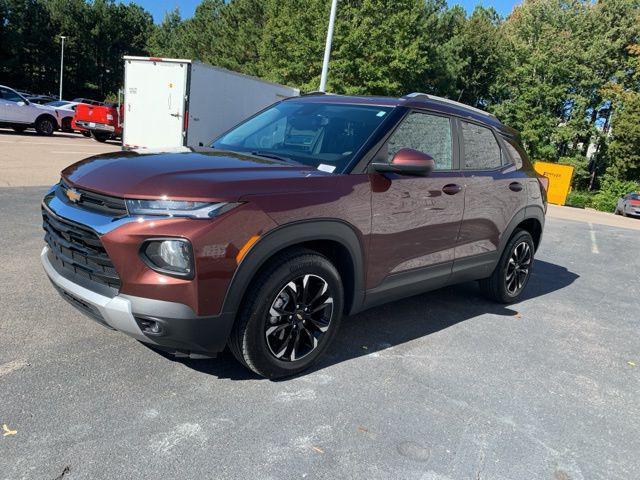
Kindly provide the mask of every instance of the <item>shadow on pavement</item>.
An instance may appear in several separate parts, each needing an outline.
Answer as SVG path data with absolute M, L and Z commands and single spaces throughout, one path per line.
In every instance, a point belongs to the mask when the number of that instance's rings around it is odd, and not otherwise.
M 390 348 L 439 331 L 461 322 L 487 313 L 509 317 L 517 315 L 517 304 L 507 305 L 499 304 L 486 300 L 475 282 L 468 282 L 419 295 L 374 308 L 351 317 L 345 317 L 334 343 L 315 366 L 300 376 L 355 358 Z M 536 259 L 531 278 L 522 301 L 542 296 L 570 286 L 579 276 L 564 267 Z M 216 358 L 207 360 L 177 359 L 170 354 L 162 354 L 168 358 L 201 372 L 235 380 L 257 379 L 261 378 L 239 364 L 229 352 L 225 351 Z

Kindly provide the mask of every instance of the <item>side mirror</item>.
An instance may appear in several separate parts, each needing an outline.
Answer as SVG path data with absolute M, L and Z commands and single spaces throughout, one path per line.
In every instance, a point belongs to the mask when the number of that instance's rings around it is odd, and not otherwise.
M 19 106 L 24 106 L 27 104 L 23 101 L 18 101 L 17 104 Z
M 379 173 L 383 173 L 387 172 L 396 173 L 401 175 L 424 176 L 428 176 L 435 168 L 435 161 L 430 155 L 410 148 L 404 148 L 397 152 L 389 163 L 385 162 L 376 162 L 371 164 L 373 170 Z

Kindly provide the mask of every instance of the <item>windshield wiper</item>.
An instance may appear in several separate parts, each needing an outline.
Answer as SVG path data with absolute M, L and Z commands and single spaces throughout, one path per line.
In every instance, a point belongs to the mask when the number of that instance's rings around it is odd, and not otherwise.
M 279 155 L 268 152 L 262 151 L 252 151 L 251 154 L 255 156 L 258 156 L 282 161 L 286 162 L 290 162 L 298 164 L 302 164 L 290 158 L 283 156 L 279 156 Z

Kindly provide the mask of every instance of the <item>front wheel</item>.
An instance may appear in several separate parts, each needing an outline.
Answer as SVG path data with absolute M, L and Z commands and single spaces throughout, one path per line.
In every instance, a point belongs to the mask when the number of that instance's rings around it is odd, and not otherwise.
M 35 128 L 38 134 L 46 136 L 50 136 L 53 135 L 55 129 L 54 120 L 49 117 L 42 117 L 37 120 L 35 124 Z
M 314 363 L 328 347 L 337 332 L 341 319 L 344 301 L 342 281 L 336 267 L 325 257 L 307 249 L 297 249 L 284 255 L 266 267 L 250 285 L 229 341 L 230 350 L 239 361 L 259 375 L 273 379 L 294 375 L 306 369 Z
M 533 265 L 535 248 L 532 236 L 526 230 L 516 230 L 506 246 L 498 263 L 491 276 L 480 281 L 481 288 L 488 298 L 497 302 L 506 304 L 515 302 L 519 300 L 530 278 Z

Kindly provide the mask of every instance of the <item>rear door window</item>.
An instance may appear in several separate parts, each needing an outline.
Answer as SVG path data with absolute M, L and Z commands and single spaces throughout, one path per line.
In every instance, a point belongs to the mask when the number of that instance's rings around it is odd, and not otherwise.
M 410 148 L 428 154 L 435 160 L 436 170 L 452 170 L 452 137 L 450 120 L 446 117 L 418 112 L 411 112 L 402 122 L 389 139 L 387 143 L 387 160 L 390 162 L 395 154 L 403 148 Z
M 502 165 L 502 159 L 501 150 L 496 138 L 490 129 L 474 124 L 462 121 L 461 124 L 462 130 L 464 157 L 463 167 L 468 170 L 492 170 L 498 168 Z

